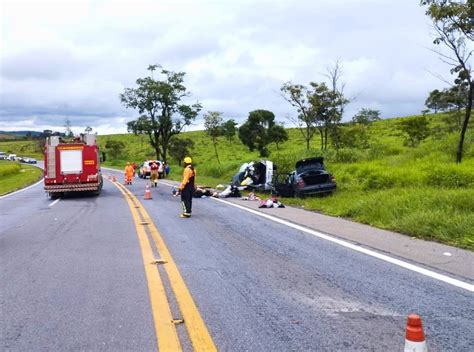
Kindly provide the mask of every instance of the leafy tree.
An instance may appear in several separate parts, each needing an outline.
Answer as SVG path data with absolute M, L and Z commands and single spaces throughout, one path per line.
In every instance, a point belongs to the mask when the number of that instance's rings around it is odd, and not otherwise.
M 259 151 L 261 157 L 267 157 L 269 153 L 267 146 L 271 141 L 270 131 L 275 124 L 275 116 L 271 111 L 265 110 L 256 110 L 249 113 L 249 116 L 247 120 L 239 129 L 239 137 L 243 144 L 248 147 L 250 151 L 257 150 Z
M 222 126 L 223 120 L 221 112 L 214 111 L 210 111 L 204 115 L 204 126 L 207 133 L 211 139 L 213 144 L 216 158 L 220 166 L 220 162 L 217 149 L 218 137 L 222 135 Z
M 169 152 L 171 156 L 176 159 L 179 165 L 182 161 L 186 156 L 190 155 L 190 149 L 194 147 L 194 141 L 188 138 L 181 138 L 173 137 L 170 141 L 169 148 Z
M 325 83 L 320 83 L 310 82 L 310 88 L 302 85 L 286 82 L 281 88 L 283 98 L 296 108 L 298 114 L 296 118 L 289 118 L 298 128 L 306 142 L 306 149 L 310 149 L 310 142 L 315 133 L 319 131 L 321 139 L 321 149 L 327 148 L 328 134 L 331 128 L 339 122 L 342 116 L 342 107 L 347 101 L 339 91 L 330 90 Z
M 369 147 L 369 128 L 372 123 L 376 121 L 380 120 L 380 111 L 366 108 L 363 108 L 352 117 L 352 122 L 358 125 L 351 129 L 354 136 L 354 144 L 360 147 L 365 148 Z M 347 140 L 347 141 L 352 140 L 349 136 L 348 137 L 346 132 L 341 138 L 342 141 Z
M 271 127 L 271 128 L 269 132 L 269 137 L 272 142 L 276 144 L 277 150 L 279 149 L 279 144 L 284 142 L 288 140 L 288 133 L 285 128 L 281 125 L 276 124 Z
M 46 138 L 52 135 L 53 133 L 53 131 L 51 130 L 43 130 L 42 134 L 41 132 L 41 137 Z
M 432 19 L 434 27 L 437 33 L 434 44 L 438 45 L 443 44 L 452 54 L 448 55 L 438 52 L 443 61 L 451 67 L 450 71 L 455 77 L 454 83 L 457 85 L 465 85 L 467 89 L 465 114 L 461 129 L 456 155 L 456 162 L 460 163 L 462 160 L 465 135 L 468 127 L 471 114 L 474 91 L 474 83 L 472 75 L 472 57 L 473 53 L 472 44 L 474 40 L 473 9 L 473 0 L 463 1 L 437 0 L 420 0 L 421 5 L 427 6 L 426 14 Z
M 122 152 L 125 147 L 125 143 L 121 141 L 113 140 L 107 140 L 105 146 L 106 149 L 110 156 L 114 159 L 116 159 Z
M 317 131 L 318 120 L 316 112 L 310 102 L 314 91 L 307 87 L 300 84 L 294 84 L 290 81 L 283 84 L 281 90 L 283 98 L 296 108 L 297 112 L 297 118 L 288 117 L 297 127 L 306 142 L 306 149 L 310 150 L 310 142 Z
M 356 125 L 348 125 L 336 130 L 331 131 L 331 139 L 334 149 L 338 152 L 342 148 L 356 148 L 359 146 L 360 132 L 360 126 Z
M 319 132 L 324 139 L 324 150 L 327 150 L 328 140 L 328 132 L 333 135 L 337 135 L 337 131 L 340 127 L 340 123 L 346 106 L 350 101 L 344 97 L 345 82 L 341 82 L 342 70 L 339 60 L 336 60 L 327 70 L 326 76 L 329 80 L 330 86 L 332 92 L 333 106 L 330 110 L 329 116 L 325 119 L 324 130 Z
M 236 125 L 237 127 L 237 123 L 232 119 L 229 119 L 223 123 L 221 127 L 222 129 L 222 135 L 230 142 L 232 141 L 235 135 L 237 130 Z
M 417 116 L 419 117 L 406 118 L 399 122 L 399 126 L 400 130 L 406 134 L 406 145 L 412 147 L 416 147 L 420 142 L 428 137 L 430 133 L 429 127 L 428 126 L 429 122 L 426 116 Z
M 185 86 L 183 85 L 185 73 L 168 71 L 157 65 L 151 65 L 147 69 L 152 73 L 148 77 L 136 79 L 137 88 L 126 88 L 124 93 L 120 94 L 120 98 L 123 105 L 128 108 L 137 109 L 141 116 L 134 121 L 130 121 L 127 125 L 128 131 L 137 134 L 144 133 L 148 135 L 150 145 L 154 148 L 157 159 L 166 161 L 170 141 L 172 137 L 178 134 L 195 119 L 202 107 L 198 102 L 191 105 L 182 104 L 182 100 L 190 95 Z M 154 79 L 153 73 L 157 68 L 161 69 L 160 73 L 163 78 L 162 80 Z
M 380 111 L 378 110 L 369 109 L 365 108 L 362 108 L 357 114 L 353 116 L 352 120 L 354 123 L 358 123 L 362 125 L 368 125 L 372 123 L 373 122 L 380 120 Z
M 446 92 L 446 101 L 448 105 L 451 109 L 455 109 L 459 112 L 462 109 L 466 108 L 466 98 L 468 94 L 467 88 L 465 84 L 460 84 L 462 85 L 456 85 L 452 87 L 448 90 Z
M 429 93 L 429 95 L 425 102 L 425 106 L 429 109 L 435 111 L 433 112 L 438 113 L 438 111 L 442 111 L 446 109 L 446 104 L 445 97 L 442 91 L 435 89 Z

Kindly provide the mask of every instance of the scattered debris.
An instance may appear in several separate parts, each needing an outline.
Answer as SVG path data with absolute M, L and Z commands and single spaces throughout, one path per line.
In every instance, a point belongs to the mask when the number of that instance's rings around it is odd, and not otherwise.
M 272 198 L 266 200 L 262 200 L 259 206 L 259 208 L 285 208 L 285 207 L 276 197 L 272 197 Z
M 262 200 L 257 196 L 256 196 L 254 192 L 251 192 L 245 197 L 240 198 L 243 200 L 251 200 L 249 201 L 258 200 Z
M 153 261 L 149 264 L 155 264 L 153 265 L 161 264 L 165 264 L 168 262 L 162 259 L 158 259 Z

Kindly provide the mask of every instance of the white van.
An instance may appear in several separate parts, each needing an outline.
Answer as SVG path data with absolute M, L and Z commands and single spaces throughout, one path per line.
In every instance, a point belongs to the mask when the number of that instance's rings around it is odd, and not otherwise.
M 7 154 L 4 152 L 0 152 L 0 160 L 6 160 L 7 158 Z
M 13 161 L 17 160 L 17 155 L 15 154 L 10 154 L 7 159 L 11 161 Z

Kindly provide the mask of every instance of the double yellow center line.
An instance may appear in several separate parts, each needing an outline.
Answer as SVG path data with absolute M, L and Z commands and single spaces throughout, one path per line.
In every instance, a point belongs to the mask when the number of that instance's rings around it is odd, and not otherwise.
M 155 257 L 146 231 L 148 231 L 160 256 L 159 260 L 163 265 L 186 327 L 190 340 L 195 351 L 218 351 L 202 319 L 191 295 L 182 277 L 163 240 L 148 213 L 135 196 L 122 185 L 118 183 L 114 183 L 124 195 L 128 203 L 135 225 L 142 253 L 144 266 L 147 280 L 158 347 L 159 351 L 182 351 L 176 328 L 176 322 L 172 315 L 165 289 L 158 270 Z

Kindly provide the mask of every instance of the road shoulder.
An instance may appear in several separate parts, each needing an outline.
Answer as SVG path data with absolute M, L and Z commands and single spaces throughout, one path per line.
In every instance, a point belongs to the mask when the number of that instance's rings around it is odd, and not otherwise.
M 376 228 L 344 219 L 325 215 L 293 207 L 277 208 L 258 208 L 260 202 L 244 200 L 237 198 L 227 198 L 226 201 L 258 211 L 336 237 L 370 249 L 374 249 L 380 252 L 418 263 L 435 270 L 451 274 L 470 281 L 474 283 L 474 252 L 434 242 L 413 238 L 409 236 Z
M 453 276 L 470 283 L 474 283 L 474 252 L 430 241 L 415 238 L 398 233 L 372 227 L 345 219 L 330 216 L 290 206 L 283 208 L 259 208 L 260 202 L 229 197 L 220 200 L 232 203 L 300 225 L 369 249 L 417 264 L 433 270 Z M 175 186 L 179 183 L 169 180 L 159 182 L 169 187 Z

